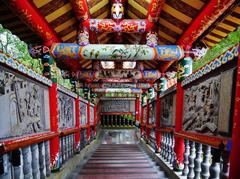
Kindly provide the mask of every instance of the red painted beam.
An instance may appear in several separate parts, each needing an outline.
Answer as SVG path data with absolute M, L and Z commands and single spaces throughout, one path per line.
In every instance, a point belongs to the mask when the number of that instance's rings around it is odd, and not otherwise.
M 163 6 L 165 2 L 165 0 L 152 0 L 149 6 L 147 17 L 148 21 L 152 23 L 153 23 L 157 22 L 160 16 L 160 13 Z
M 181 46 L 185 49 L 192 45 L 193 42 L 197 40 L 197 38 L 201 36 L 209 27 L 212 23 L 213 23 L 218 19 L 220 15 L 222 15 L 225 10 L 233 4 L 235 0 L 211 0 L 205 7 L 192 22 L 186 31 L 185 31 L 177 42 L 177 44 Z M 165 72 L 171 66 L 173 62 L 168 62 L 170 63 L 165 63 L 161 68 L 161 72 Z
M 75 100 L 75 126 L 76 128 L 80 128 L 80 109 L 79 102 L 79 98 L 78 96 Z M 75 145 L 74 143 L 75 147 L 75 151 L 78 152 L 80 151 L 80 130 L 78 130 L 75 134 Z
M 55 31 L 50 27 L 48 23 L 45 19 L 40 13 L 34 4 L 29 0 L 8 0 L 10 1 L 5 1 L 8 6 L 17 14 L 18 14 L 18 17 L 20 17 L 24 23 L 28 25 L 29 29 L 30 28 L 38 35 L 44 40 L 46 46 L 51 46 L 52 43 L 61 42 L 61 41 L 58 37 Z
M 89 31 L 106 32 L 110 32 L 108 33 L 115 32 L 136 33 L 140 33 L 147 32 L 151 30 L 154 24 L 145 19 L 138 20 L 134 19 L 126 19 L 119 22 L 115 22 L 114 20 L 110 19 L 88 19 L 83 22 L 83 26 L 89 29 L 91 30 Z
M 79 21 L 80 25 L 79 23 L 79 31 L 83 30 L 83 24 L 81 24 L 85 21 L 90 19 L 90 14 L 86 0 L 70 0 L 70 1 L 72 5 L 76 16 L 78 21 Z M 91 31 L 89 31 L 89 40 L 91 44 L 97 44 L 98 42 L 96 35 L 96 33 Z

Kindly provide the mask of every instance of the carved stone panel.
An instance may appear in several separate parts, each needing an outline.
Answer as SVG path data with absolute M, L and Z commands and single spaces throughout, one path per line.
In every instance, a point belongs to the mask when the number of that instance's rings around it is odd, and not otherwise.
M 176 102 L 176 95 L 175 93 L 171 93 L 161 98 L 160 111 L 160 123 L 161 127 L 171 127 L 175 126 L 175 118 Z
M 43 86 L 28 79 L 24 77 L 7 70 L 0 66 L 0 138 L 2 138 L 14 136 L 18 136 L 26 134 L 30 134 L 40 132 L 45 130 L 49 130 L 49 109 L 48 88 Z
M 94 107 L 92 106 L 90 106 L 90 123 L 93 124 L 94 122 Z
M 75 106 L 75 102 L 74 98 L 71 97 L 62 92 L 58 91 L 58 120 L 59 128 L 62 129 L 67 128 L 71 128 L 75 126 L 75 110 L 74 104 Z
M 155 103 L 156 105 L 155 100 L 153 103 L 152 101 L 149 105 L 149 124 L 155 124 L 156 118 L 155 119 L 156 113 L 156 107 Z
M 213 133 L 217 132 L 218 121 L 219 113 L 220 91 L 220 87 L 221 81 L 220 75 L 217 76 L 213 77 L 212 77 L 196 85 L 194 85 L 184 91 L 184 106 L 183 125 L 183 129 L 189 131 L 196 131 L 202 133 Z
M 81 101 L 80 102 L 80 125 L 82 126 L 87 124 L 87 104 Z
M 128 100 L 104 100 L 101 105 L 102 107 L 102 112 L 134 112 L 135 110 L 135 101 L 133 100 L 134 101 Z

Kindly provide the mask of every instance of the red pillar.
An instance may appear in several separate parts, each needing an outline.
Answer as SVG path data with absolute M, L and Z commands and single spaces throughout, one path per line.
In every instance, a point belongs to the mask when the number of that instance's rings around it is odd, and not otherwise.
M 13 12 L 16 12 L 21 19 L 38 35 L 46 42 L 48 42 L 48 43 L 44 45 L 50 46 L 50 45 L 55 42 L 59 42 L 61 41 L 57 36 L 56 32 L 50 27 L 48 23 L 45 19 L 39 12 L 39 11 L 33 3 L 32 1 L 28 0 L 10 0 L 6 2 L 13 10 Z
M 75 114 L 76 118 L 75 125 L 78 129 L 79 127 L 79 129 L 75 134 L 75 151 L 78 152 L 80 151 L 80 112 L 79 102 L 79 98 L 78 96 L 75 100 Z
M 135 105 L 136 117 L 135 115 L 136 121 L 137 123 L 137 121 L 140 122 L 140 100 L 138 95 L 136 98 Z
M 156 142 L 156 152 L 159 152 L 160 148 L 161 140 L 161 135 L 160 131 L 156 130 L 160 128 L 160 104 L 161 106 L 160 101 L 160 94 L 161 93 L 157 92 L 156 103 L 156 113 L 155 118 L 156 116 L 156 121 L 155 126 L 156 124 L 155 128 Z
M 50 111 L 50 127 L 52 132 L 58 132 L 58 112 L 57 95 L 57 84 L 55 83 L 53 83 L 51 87 L 49 89 L 49 93 Z M 59 137 L 57 136 L 50 140 L 50 154 L 51 170 L 58 170 L 60 167 L 59 148 Z
M 140 125 L 140 129 L 141 137 L 143 135 L 144 129 L 144 125 L 143 120 L 144 122 L 144 112 L 145 108 L 144 110 L 143 106 L 141 106 L 142 108 L 141 112 L 141 116 L 140 120 L 141 118 Z
M 235 179 L 240 178 L 239 165 L 240 167 L 240 131 L 239 133 L 240 129 L 240 45 L 238 48 L 238 63 L 237 74 L 236 89 L 235 96 L 234 113 L 233 120 L 232 139 L 232 147 L 230 157 L 230 172 L 229 179 Z
M 146 122 L 146 134 L 147 142 L 149 142 L 150 138 L 151 127 L 150 129 L 149 126 L 149 109 L 150 111 L 149 104 L 149 99 L 147 99 L 147 104 L 146 109 L 147 107 L 147 112 L 146 119 L 147 117 Z
M 177 85 L 176 102 L 176 115 L 175 128 L 175 132 L 180 132 L 182 129 L 182 124 L 183 106 L 183 96 L 184 92 L 182 86 L 181 87 L 181 82 L 178 82 Z M 175 145 L 174 150 L 176 154 L 176 162 L 177 162 L 175 166 L 173 167 L 177 170 L 181 169 L 181 167 L 183 163 L 184 144 L 184 142 L 183 138 L 177 137 L 175 135 Z
M 87 144 L 90 140 L 91 127 L 90 122 L 90 101 L 88 101 L 87 108 L 87 140 L 86 138 L 87 142 Z
M 97 130 L 97 108 L 95 104 L 94 106 L 94 138 L 96 136 Z

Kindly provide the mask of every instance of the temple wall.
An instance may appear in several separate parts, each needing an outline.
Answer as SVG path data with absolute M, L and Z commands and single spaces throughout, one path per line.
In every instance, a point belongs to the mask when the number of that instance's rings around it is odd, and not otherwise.
M 135 113 L 135 100 L 103 100 L 105 101 L 101 101 L 101 112 L 130 112 Z

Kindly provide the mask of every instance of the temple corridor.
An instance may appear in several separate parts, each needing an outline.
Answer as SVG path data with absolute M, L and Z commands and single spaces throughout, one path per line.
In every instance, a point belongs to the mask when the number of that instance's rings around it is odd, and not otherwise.
M 240 179 L 240 4 L 240 0 L 0 0 L 0 179 L 149 179 Z

